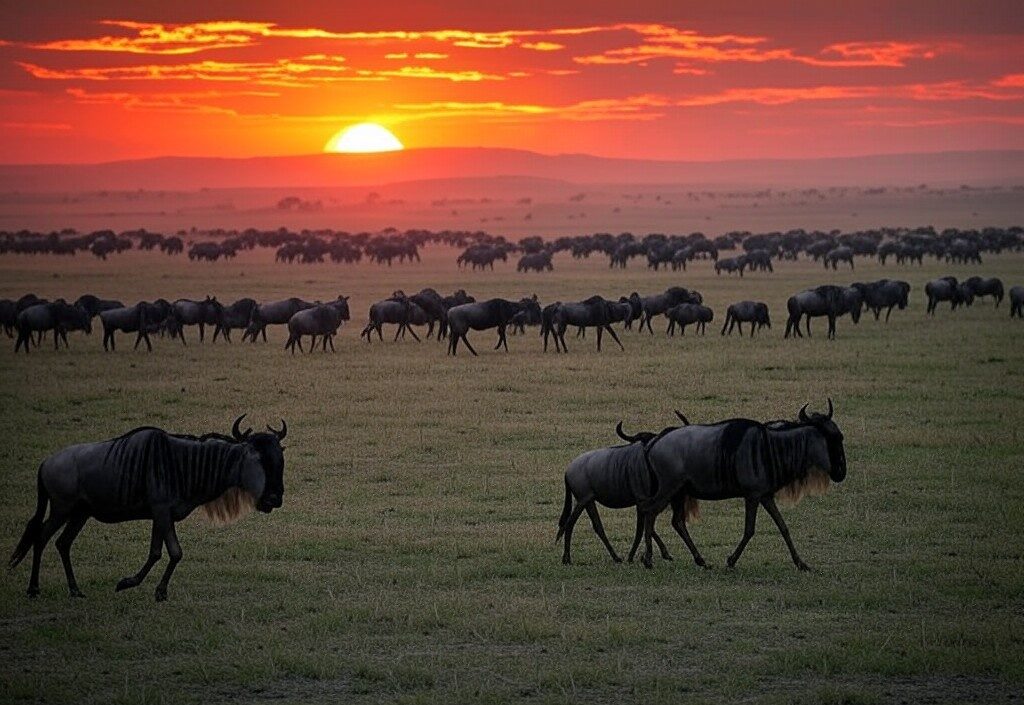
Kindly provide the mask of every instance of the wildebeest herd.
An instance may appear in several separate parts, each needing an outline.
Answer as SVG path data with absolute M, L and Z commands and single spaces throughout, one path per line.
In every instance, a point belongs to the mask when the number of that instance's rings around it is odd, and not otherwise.
M 87 251 L 101 259 L 134 249 L 157 250 L 172 255 L 186 252 L 190 261 L 211 262 L 237 257 L 237 253 L 258 248 L 274 249 L 276 262 L 304 264 L 372 262 L 389 265 L 421 261 L 420 250 L 428 244 L 442 244 L 462 249 L 455 259 L 459 267 L 474 270 L 493 270 L 496 263 L 508 263 L 510 255 L 518 255 L 517 272 L 552 272 L 555 254 L 566 252 L 576 259 L 584 259 L 596 254 L 607 256 L 610 268 L 625 268 L 632 259 L 641 259 L 653 272 L 661 269 L 684 270 L 694 261 L 710 261 L 716 273 L 774 272 L 774 262 L 798 260 L 801 255 L 821 264 L 827 269 L 855 268 L 855 257 L 872 258 L 883 264 L 923 264 L 925 256 L 949 263 L 983 263 L 982 254 L 1024 250 L 1024 229 L 1019 227 L 972 230 L 950 228 L 939 231 L 931 227 L 885 228 L 854 232 L 793 230 L 763 233 L 733 231 L 711 238 L 699 232 L 679 236 L 653 232 L 640 237 L 631 233 L 598 233 L 545 240 L 534 235 L 515 241 L 482 231 L 443 231 L 386 229 L 376 233 L 327 230 L 215 230 L 202 233 L 183 231 L 171 236 L 140 230 L 117 233 L 107 229 L 83 234 L 71 229 L 47 233 L 27 231 L 0 232 L 0 254 L 74 254 Z M 738 250 L 740 254 L 720 256 Z
M 50 301 L 29 293 L 16 300 L 0 299 L 0 325 L 8 337 L 16 337 L 15 350 L 27 352 L 51 332 L 55 349 L 68 344 L 68 332 L 80 331 L 89 336 L 98 317 L 104 350 L 115 351 L 117 332 L 135 335 L 134 348 L 144 342 L 151 352 L 154 334 L 187 345 L 186 331 L 195 327 L 200 342 L 205 341 L 207 329 L 213 329 L 212 342 L 221 337 L 230 344 L 232 331 L 242 330 L 242 341 L 267 341 L 267 326 L 287 326 L 286 350 L 304 350 L 303 341 L 308 337 L 310 353 L 318 342 L 323 350 L 334 349 L 334 339 L 343 324 L 350 319 L 349 297 L 340 295 L 331 301 L 310 301 L 296 297 L 263 303 L 247 297 L 226 305 L 214 298 L 141 301 L 131 305 L 86 294 L 69 303 L 64 299 Z M 699 292 L 675 285 L 661 292 L 643 296 L 636 292 L 611 298 L 596 295 L 581 301 L 557 301 L 543 306 L 535 294 L 512 300 L 495 298 L 480 302 L 461 288 L 447 297 L 428 287 L 410 296 L 400 291 L 371 305 L 361 336 L 370 342 L 374 333 L 382 342 L 384 325 L 396 325 L 394 341 L 408 333 L 417 341 L 421 340 L 414 328 L 427 326 L 426 337 L 448 341 L 448 353 L 456 355 L 460 344 L 476 355 L 467 333 L 496 328 L 498 336 L 495 348 L 508 349 L 507 332 L 523 333 L 528 326 L 538 326 L 545 352 L 551 339 L 557 352 L 568 352 L 564 331 L 571 327 L 584 337 L 587 328 L 595 328 L 598 351 L 606 333 L 623 349 L 612 324 L 653 334 L 652 320 L 664 315 L 669 336 L 691 324 L 702 334 L 715 315 Z M 903 280 L 883 279 L 872 282 L 856 282 L 846 286 L 827 284 L 797 292 L 787 300 L 785 338 L 811 335 L 811 318 L 827 318 L 827 336 L 835 339 L 837 319 L 848 315 L 855 325 L 865 310 L 888 321 L 893 309 L 905 309 L 909 304 L 911 285 Z M 1001 279 L 973 276 L 962 282 L 949 275 L 926 283 L 927 313 L 933 314 L 940 303 L 949 301 L 952 311 L 990 296 L 997 308 L 1007 294 Z M 747 300 L 728 305 L 721 333 L 726 336 L 748 324 L 751 336 L 772 324 L 767 303 Z M 1010 317 L 1024 317 L 1024 287 L 1009 287 Z

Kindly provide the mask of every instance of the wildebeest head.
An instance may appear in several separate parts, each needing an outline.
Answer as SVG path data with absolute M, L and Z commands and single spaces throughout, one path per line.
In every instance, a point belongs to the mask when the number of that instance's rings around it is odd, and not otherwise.
M 245 416 L 244 414 L 234 421 L 232 428 L 232 436 L 240 443 L 246 444 L 249 448 L 241 472 L 241 488 L 255 498 L 255 506 L 260 512 L 269 513 L 274 509 L 282 506 L 284 490 L 283 483 L 284 462 L 282 440 L 287 436 L 287 426 L 282 418 L 282 429 L 276 430 L 268 425 L 267 432 L 252 433 L 251 427 L 244 432 L 240 431 L 240 423 Z
M 761 325 L 767 326 L 770 330 L 771 324 L 769 310 L 767 304 L 761 303 L 757 303 L 756 306 L 757 322 Z
M 846 476 L 847 468 L 843 434 L 833 420 L 834 407 L 831 398 L 828 398 L 828 414 L 807 413 L 807 404 L 802 407 L 799 413 L 799 422 L 814 426 L 822 435 L 827 446 L 828 462 L 829 468 L 823 468 L 834 482 L 842 482 Z

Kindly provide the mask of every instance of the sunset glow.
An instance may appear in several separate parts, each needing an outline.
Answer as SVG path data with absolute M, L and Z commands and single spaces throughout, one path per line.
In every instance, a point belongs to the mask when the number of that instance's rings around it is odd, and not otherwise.
M 0 13 L 1 162 L 100 161 L 174 154 L 229 156 L 304 154 L 319 151 L 339 127 L 367 121 L 386 125 L 416 147 L 498 147 L 636 158 L 711 160 L 773 157 L 792 158 L 956 149 L 1024 148 L 1024 15 L 1007 2 L 951 2 L 939 13 L 925 0 L 900 2 L 897 22 L 885 20 L 872 3 L 802 2 L 799 12 L 783 2 L 736 3 L 695 0 L 684 5 L 658 1 L 627 6 L 570 1 L 517 12 L 513 23 L 477 3 L 455 2 L 439 12 L 406 2 L 390 3 L 387 12 L 328 2 L 263 5 L 256 16 L 248 3 L 219 3 L 214 17 L 206 4 L 188 1 L 148 13 L 109 13 L 109 3 L 71 3 L 55 14 L 33 4 L 8 3 Z
M 324 147 L 324 152 L 335 153 L 368 153 L 398 151 L 404 148 L 402 144 L 393 133 L 383 126 L 373 123 L 361 123 L 349 127 L 339 132 L 330 139 Z

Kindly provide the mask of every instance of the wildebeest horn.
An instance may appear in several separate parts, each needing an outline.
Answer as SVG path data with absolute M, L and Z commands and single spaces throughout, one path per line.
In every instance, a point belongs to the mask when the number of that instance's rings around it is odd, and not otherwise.
M 834 411 L 833 403 L 831 398 L 828 398 L 828 418 L 832 419 Z
M 236 440 L 241 441 L 246 440 L 253 430 L 248 427 L 244 433 L 240 431 L 240 424 L 247 414 L 243 414 L 235 420 L 232 426 L 232 435 Z
M 287 425 L 283 418 L 281 421 L 282 427 L 280 431 L 273 429 L 268 423 L 267 428 L 268 430 L 276 435 L 279 441 L 284 439 L 287 434 Z
M 625 434 L 623 430 L 623 423 L 620 419 L 616 426 L 616 433 L 621 439 L 626 441 L 632 443 L 636 441 L 636 437 L 631 437 Z
M 800 421 L 805 423 L 809 423 L 811 421 L 807 415 L 806 410 L 809 404 L 805 404 L 801 409 L 799 413 L 798 417 Z
M 690 423 L 685 415 L 678 410 L 674 410 L 675 414 L 684 425 L 690 425 Z

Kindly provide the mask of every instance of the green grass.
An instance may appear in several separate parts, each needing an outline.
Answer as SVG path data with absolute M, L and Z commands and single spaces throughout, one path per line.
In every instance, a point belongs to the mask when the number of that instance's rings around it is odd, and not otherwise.
M 856 274 L 829 275 L 809 262 L 779 264 L 776 275 L 716 279 L 705 262 L 685 273 L 609 272 L 602 260 L 575 262 L 560 254 L 554 274 L 517 276 L 510 265 L 482 274 L 455 271 L 453 252 L 433 248 L 421 265 L 388 268 L 274 266 L 264 254 L 210 266 L 134 253 L 110 262 L 6 257 L 0 261 L 1 295 L 75 296 L 85 291 L 132 300 L 158 296 L 352 297 L 353 319 L 332 355 L 287 356 L 280 331 L 268 346 L 157 343 L 155 353 L 102 353 L 99 335 L 73 337 L 71 351 L 40 350 L 26 357 L 0 350 L 0 480 L 5 488 L 0 545 L 12 548 L 35 504 L 35 470 L 46 455 L 70 443 L 107 438 L 144 423 L 184 432 L 224 431 L 242 411 L 261 423 L 289 420 L 285 508 L 218 529 L 191 518 L 178 528 L 185 555 L 163 605 L 152 602 L 156 576 L 137 590 L 114 595 L 115 581 L 137 569 L 147 553 L 148 526 L 88 524 L 73 554 L 86 600 L 70 601 L 53 546 L 45 554 L 40 599 L 26 599 L 27 564 L 0 578 L 0 699 L 12 702 L 166 703 L 264 700 L 307 702 L 827 702 L 1002 702 L 1024 691 L 1024 529 L 1024 326 L 990 303 L 925 317 L 922 284 L 940 273 L 1000 275 L 1008 285 L 1024 281 L 1024 256 L 987 257 L 983 267 L 884 268 L 858 261 Z M 811 573 L 798 573 L 766 514 L 735 571 L 723 567 L 743 528 L 740 502 L 708 503 L 692 534 L 713 568 L 696 569 L 678 537 L 665 535 L 677 560 L 653 568 L 612 564 L 584 518 L 575 533 L 573 566 L 563 568 L 554 538 L 566 462 L 584 450 L 614 443 L 613 424 L 622 417 L 629 429 L 669 426 L 678 407 L 696 422 L 740 415 L 766 419 L 793 415 L 805 400 L 820 408 L 831 394 L 847 441 L 849 478 L 826 495 L 782 510 Z M 569 338 L 570 355 L 543 354 L 535 334 L 510 338 L 511 354 L 492 352 L 493 332 L 470 334 L 481 356 L 449 358 L 435 341 L 369 345 L 356 339 L 369 303 L 397 289 L 465 287 L 477 296 L 538 294 L 543 301 L 658 290 L 676 282 L 701 290 L 718 315 L 706 338 L 623 335 L 626 353 Z M 785 298 L 808 284 L 880 277 L 906 277 L 913 285 L 910 310 L 894 312 L 890 323 L 840 321 L 838 341 L 826 342 L 820 320 L 813 340 L 783 341 Z M 768 301 L 776 327 L 754 340 L 718 336 L 726 305 L 746 297 Z M 633 513 L 605 510 L 604 525 L 620 551 L 632 538 Z

